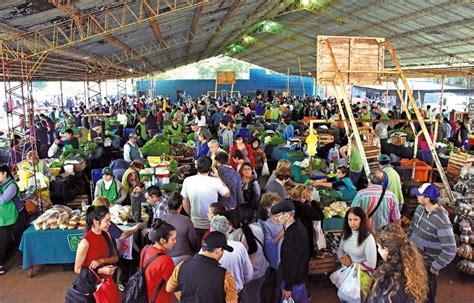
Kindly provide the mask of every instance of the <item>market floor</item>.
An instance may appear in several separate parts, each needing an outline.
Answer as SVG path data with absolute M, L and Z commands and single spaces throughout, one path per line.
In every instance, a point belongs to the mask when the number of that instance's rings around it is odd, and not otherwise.
M 18 254 L 7 265 L 8 271 L 6 275 L 0 277 L 0 303 L 63 303 L 65 292 L 76 276 L 72 270 L 72 266 L 52 265 L 42 267 L 33 278 L 29 278 L 24 270 L 17 268 L 21 261 Z M 437 302 L 442 303 L 448 302 L 465 303 L 474 303 L 474 297 L 472 294 L 474 283 L 472 278 L 468 281 L 463 282 L 455 265 L 451 265 L 442 272 L 439 280 Z M 326 277 L 322 276 L 314 279 L 310 282 L 311 303 L 323 302 L 326 303 L 334 302 L 338 302 L 335 288 Z

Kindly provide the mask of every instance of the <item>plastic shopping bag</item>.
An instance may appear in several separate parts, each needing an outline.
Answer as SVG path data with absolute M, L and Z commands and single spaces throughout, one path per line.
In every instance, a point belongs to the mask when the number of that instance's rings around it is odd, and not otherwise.
M 261 171 L 262 176 L 269 176 L 270 174 L 267 162 L 265 161 L 263 164 L 262 169 L 262 173 Z
M 363 301 L 367 298 L 369 291 L 370 288 L 372 284 L 372 277 L 370 273 L 364 270 L 363 270 L 361 266 L 359 266 L 358 269 L 358 273 L 360 289 L 361 300 Z
M 327 247 L 327 245 L 325 237 L 322 229 L 321 222 L 322 221 L 313 221 L 314 237 L 316 239 L 314 239 L 318 249 L 323 249 Z
M 347 276 L 351 271 L 350 272 L 351 267 L 347 267 L 343 266 L 342 267 L 331 274 L 329 278 L 330 278 L 331 282 L 338 288 L 340 288 Z
M 338 290 L 337 294 L 340 300 L 350 303 L 356 303 L 361 302 L 360 287 L 358 272 L 358 264 L 352 264 L 349 268 L 349 272 Z

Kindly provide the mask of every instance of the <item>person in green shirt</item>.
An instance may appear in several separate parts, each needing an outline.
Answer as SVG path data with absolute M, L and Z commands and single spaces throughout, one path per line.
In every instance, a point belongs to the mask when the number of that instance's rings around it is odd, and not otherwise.
M 180 124 L 177 118 L 173 118 L 173 120 L 172 125 L 167 126 L 165 129 L 165 133 L 171 136 L 170 141 L 172 142 L 170 143 L 182 142 L 183 139 L 182 136 L 184 130 L 182 124 Z
M 352 202 L 353 198 L 356 196 L 357 192 L 357 188 L 356 188 L 347 174 L 347 168 L 344 166 L 338 166 L 336 169 L 336 177 L 334 181 L 330 182 L 326 179 L 318 179 L 313 181 L 312 184 L 314 186 L 320 186 L 332 189 L 340 193 L 341 200 L 346 201 Z
M 400 211 L 404 203 L 404 199 L 402 191 L 402 187 L 400 177 L 397 171 L 391 166 L 390 158 L 387 154 L 383 154 L 379 156 L 378 161 L 381 172 L 384 176 L 384 180 L 383 187 L 393 192 L 397 199 L 399 206 Z
M 273 107 L 272 109 L 271 107 L 270 117 L 273 122 L 278 122 L 280 114 L 280 111 L 278 107 Z
M 7 260 L 7 250 L 12 240 L 14 240 L 14 244 L 18 247 L 23 232 L 26 228 L 28 217 L 26 210 L 23 203 L 20 199 L 20 194 L 18 186 L 7 164 L 1 164 L 0 167 L 0 276 L 6 273 L 4 265 Z
M 343 157 L 349 164 L 350 178 L 352 182 L 356 187 L 362 174 L 363 166 L 363 160 L 359 150 L 356 145 L 354 141 L 351 144 L 351 152 L 349 156 L 348 151 L 348 145 L 341 147 L 340 152 L 339 150 L 340 153 Z
M 66 130 L 71 129 L 73 133 L 73 136 L 77 138 L 81 135 L 80 134 L 79 128 L 74 125 L 74 123 L 73 119 L 67 119 L 65 124 L 61 127 L 60 131 L 60 135 L 61 137 L 65 137 L 66 135 Z
M 126 199 L 127 195 L 126 191 L 122 187 L 121 181 L 115 179 L 114 177 L 112 168 L 106 166 L 102 171 L 102 178 L 97 182 L 95 187 L 94 198 L 102 197 L 107 198 L 111 205 L 120 204 Z
M 144 145 L 148 139 L 148 132 L 146 126 L 146 115 L 141 113 L 139 121 L 135 128 L 135 132 L 138 136 L 138 144 L 140 147 Z

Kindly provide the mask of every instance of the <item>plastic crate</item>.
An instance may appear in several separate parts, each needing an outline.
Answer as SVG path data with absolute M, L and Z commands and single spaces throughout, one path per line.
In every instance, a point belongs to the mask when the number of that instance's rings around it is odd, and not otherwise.
M 428 165 L 424 162 L 420 160 L 416 160 L 415 172 L 414 181 L 419 182 L 424 182 L 428 181 L 429 173 L 432 169 L 432 167 Z M 413 160 L 411 159 L 402 159 L 399 164 L 403 167 L 413 167 Z
M 305 174 L 299 166 L 292 164 L 292 171 L 294 179 L 295 182 L 299 183 L 303 183 L 308 179 L 308 175 Z

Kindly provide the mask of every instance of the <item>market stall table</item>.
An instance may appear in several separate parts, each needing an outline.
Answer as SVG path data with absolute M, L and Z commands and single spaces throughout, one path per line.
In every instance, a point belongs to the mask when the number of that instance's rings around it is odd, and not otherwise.
M 325 232 L 332 231 L 341 231 L 343 230 L 344 218 L 336 217 L 331 217 L 333 218 L 325 219 L 323 220 L 322 225 L 323 229 Z
M 20 251 L 22 251 L 22 268 L 28 271 L 29 278 L 34 275 L 34 269 L 36 266 L 50 264 L 71 264 L 75 262 L 75 258 L 78 245 L 85 232 L 84 230 L 74 229 L 58 229 L 36 230 L 32 224 L 24 233 L 20 245 Z M 122 257 L 127 254 L 131 255 L 131 249 L 133 245 L 132 241 L 133 237 L 128 237 L 127 239 L 121 240 L 118 244 L 119 253 Z M 130 229 L 131 227 L 119 225 L 122 230 Z
M 300 161 L 304 159 L 305 157 L 306 156 L 298 157 L 293 157 L 288 154 L 291 152 L 293 152 L 293 150 L 288 149 L 290 148 L 280 147 L 274 147 L 271 154 L 272 159 L 273 159 L 277 161 L 282 160 L 288 160 L 292 162 L 296 161 Z

